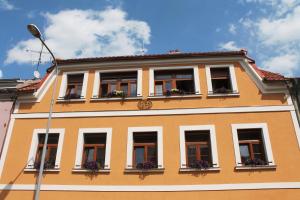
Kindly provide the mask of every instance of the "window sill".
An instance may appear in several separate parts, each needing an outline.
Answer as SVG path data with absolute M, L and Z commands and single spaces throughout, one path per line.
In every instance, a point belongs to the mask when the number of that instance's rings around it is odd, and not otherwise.
M 55 168 L 53 169 L 44 169 L 44 172 L 60 172 L 60 168 Z M 32 168 L 25 168 L 24 171 L 27 172 L 38 172 L 39 170 Z
M 93 171 L 85 169 L 72 169 L 72 172 L 77 173 L 110 173 L 111 170 L 109 169 L 102 169 L 95 171 Z
M 84 98 L 80 98 L 82 99 L 57 99 L 56 101 L 57 103 L 61 103 L 76 102 L 84 102 L 87 100 Z
M 132 169 L 126 168 L 124 172 L 127 173 L 164 173 L 165 168 L 164 170 L 164 168 L 150 169 Z
M 202 94 L 195 94 L 193 95 L 180 95 L 164 96 L 149 96 L 146 98 L 151 99 L 173 99 L 188 98 L 197 98 L 202 97 Z
M 206 96 L 208 97 L 237 97 L 241 95 L 238 93 L 223 93 L 225 94 L 221 93 L 211 93 Z
M 138 100 L 142 99 L 142 96 L 137 96 L 139 97 L 131 97 L 121 98 L 117 97 L 105 98 L 91 98 L 90 100 L 91 102 L 100 101 L 117 101 L 132 100 Z
M 245 170 L 263 170 L 276 169 L 277 166 L 275 165 L 265 165 L 263 166 L 237 166 L 236 165 L 235 170 L 242 170 L 240 171 Z
M 180 167 L 179 172 L 208 172 L 213 171 L 211 172 L 216 172 L 220 171 L 220 168 L 218 167 L 212 167 L 210 168 L 205 169 L 189 168 L 181 168 Z

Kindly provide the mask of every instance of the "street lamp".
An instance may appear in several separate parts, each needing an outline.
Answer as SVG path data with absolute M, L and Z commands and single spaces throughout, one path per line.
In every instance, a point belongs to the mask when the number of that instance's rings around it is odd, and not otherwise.
M 47 49 L 51 55 L 53 59 L 54 69 L 52 70 L 55 70 L 55 81 L 54 86 L 52 91 L 52 95 L 49 109 L 49 113 L 47 123 L 45 137 L 44 143 L 42 151 L 42 156 L 41 158 L 39 171 L 38 178 L 36 185 L 34 197 L 34 200 L 39 200 L 39 196 L 41 185 L 44 167 L 46 152 L 47 148 L 47 144 L 48 140 L 49 130 L 51 126 L 51 122 L 53 109 L 54 101 L 54 96 L 56 92 L 57 78 L 58 71 L 57 68 L 57 62 L 53 54 L 46 44 L 42 38 L 42 35 L 37 26 L 33 24 L 26 25 L 28 30 L 34 37 L 38 38 Z

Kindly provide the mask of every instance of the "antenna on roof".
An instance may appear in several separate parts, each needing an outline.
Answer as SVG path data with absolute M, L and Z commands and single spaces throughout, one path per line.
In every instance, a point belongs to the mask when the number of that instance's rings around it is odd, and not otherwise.
M 144 41 L 142 39 L 142 48 L 141 53 L 143 56 L 145 52 L 144 47 Z

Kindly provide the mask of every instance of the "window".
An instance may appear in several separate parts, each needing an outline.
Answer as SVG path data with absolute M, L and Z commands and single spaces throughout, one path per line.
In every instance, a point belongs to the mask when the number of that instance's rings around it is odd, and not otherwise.
M 193 75 L 193 69 L 184 69 L 182 70 L 162 70 L 156 71 L 154 72 L 155 86 L 155 96 L 166 95 L 168 96 L 173 95 L 195 94 L 195 89 Z
M 230 77 L 229 68 L 211 68 L 211 79 L 213 91 L 213 93 L 231 93 L 232 91 L 232 89 Z
M 103 169 L 105 164 L 105 152 L 106 138 L 106 134 L 100 133 L 101 134 L 94 133 L 96 134 L 84 134 L 84 144 L 83 156 L 82 168 L 86 168 L 86 167 L 89 163 L 94 162 L 96 163 L 98 168 Z
M 100 92 L 99 90 L 100 97 L 123 97 L 121 96 L 128 97 L 136 97 L 137 95 L 137 73 L 138 72 L 134 71 L 132 72 L 128 72 L 108 73 L 102 73 L 101 76 L 101 81 Z
M 138 97 L 142 96 L 142 69 L 125 69 L 127 70 L 119 69 L 114 70 L 106 70 L 96 71 L 95 74 L 93 93 L 93 98 L 110 98 L 114 97 L 117 98 L 134 97 Z
M 106 169 L 110 169 L 110 154 L 111 150 L 112 128 L 81 128 L 78 135 L 76 155 L 75 164 L 74 169 L 90 169 L 90 165 L 95 165 L 95 168 L 99 170 Z
M 71 74 L 67 76 L 68 81 L 67 84 L 67 88 L 65 98 L 68 99 L 77 99 L 81 98 L 81 95 L 83 83 L 83 74 Z
M 157 67 L 149 69 L 149 96 L 172 96 L 185 95 L 200 94 L 200 86 L 198 70 L 198 66 L 180 66 L 176 67 Z
M 128 130 L 127 156 L 127 164 L 126 169 L 152 169 L 154 168 L 159 169 L 163 169 L 163 154 L 162 127 L 129 127 Z
M 64 129 L 50 129 L 49 132 L 47 146 L 44 169 L 58 169 L 60 168 L 60 164 L 62 148 L 64 135 Z M 27 169 L 39 169 L 42 153 L 43 145 L 44 145 L 46 129 L 35 129 L 33 133 L 33 135 L 30 149 L 27 164 Z
M 51 169 L 55 168 L 55 164 L 57 149 L 58 144 L 59 134 L 49 134 L 47 144 L 45 160 L 45 169 Z M 38 134 L 38 147 L 35 160 L 35 168 L 39 168 L 41 160 L 43 148 L 45 140 L 45 134 Z
M 234 146 L 235 150 L 236 164 L 238 166 L 253 166 L 270 165 L 274 165 L 273 157 L 269 137 L 267 126 L 266 124 L 233 124 L 232 126 Z
M 216 142 L 215 129 L 213 125 L 197 125 L 193 126 L 180 126 L 180 146 L 181 168 L 198 168 L 202 169 L 215 167 L 214 168 L 219 167 Z
M 199 162 L 201 162 L 208 167 L 212 167 L 211 151 L 210 142 L 209 131 L 186 131 L 185 134 L 186 148 L 187 166 L 191 168 L 195 168 Z
M 133 136 L 134 143 L 133 158 L 133 167 L 136 168 L 143 168 L 147 163 L 149 167 L 156 168 L 157 168 L 157 133 L 155 132 L 144 132 L 140 133 L 134 133 Z
M 215 65 L 211 66 L 206 66 L 207 83 L 208 87 L 208 93 L 211 94 L 227 94 L 238 93 L 237 85 L 235 76 L 234 67 L 233 65 Z
M 62 78 L 61 86 L 59 95 L 59 99 L 84 99 L 86 95 L 87 85 L 88 76 L 88 72 L 86 71 L 80 71 L 76 72 L 64 72 Z

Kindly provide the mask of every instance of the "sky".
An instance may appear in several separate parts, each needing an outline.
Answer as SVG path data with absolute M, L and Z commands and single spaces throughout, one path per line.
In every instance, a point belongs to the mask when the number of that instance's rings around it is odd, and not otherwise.
M 0 78 L 11 78 L 32 79 L 34 70 L 38 70 L 43 77 L 45 69 L 51 65 L 50 56 L 37 38 L 33 38 L 27 30 L 26 25 L 32 23 L 37 25 L 42 33 L 44 39 L 57 58 L 63 59 L 74 58 L 125 55 L 156 54 L 166 53 L 171 50 L 177 49 L 183 52 L 195 52 L 218 51 L 247 49 L 249 56 L 255 59 L 259 67 L 270 71 L 280 73 L 288 77 L 300 77 L 300 0 L 190 0 L 70 0 L 66 1 L 56 0 L 28 0 L 24 1 L 18 0 L 0 0 Z M 42 51 L 42 63 L 38 66 L 39 52 Z

